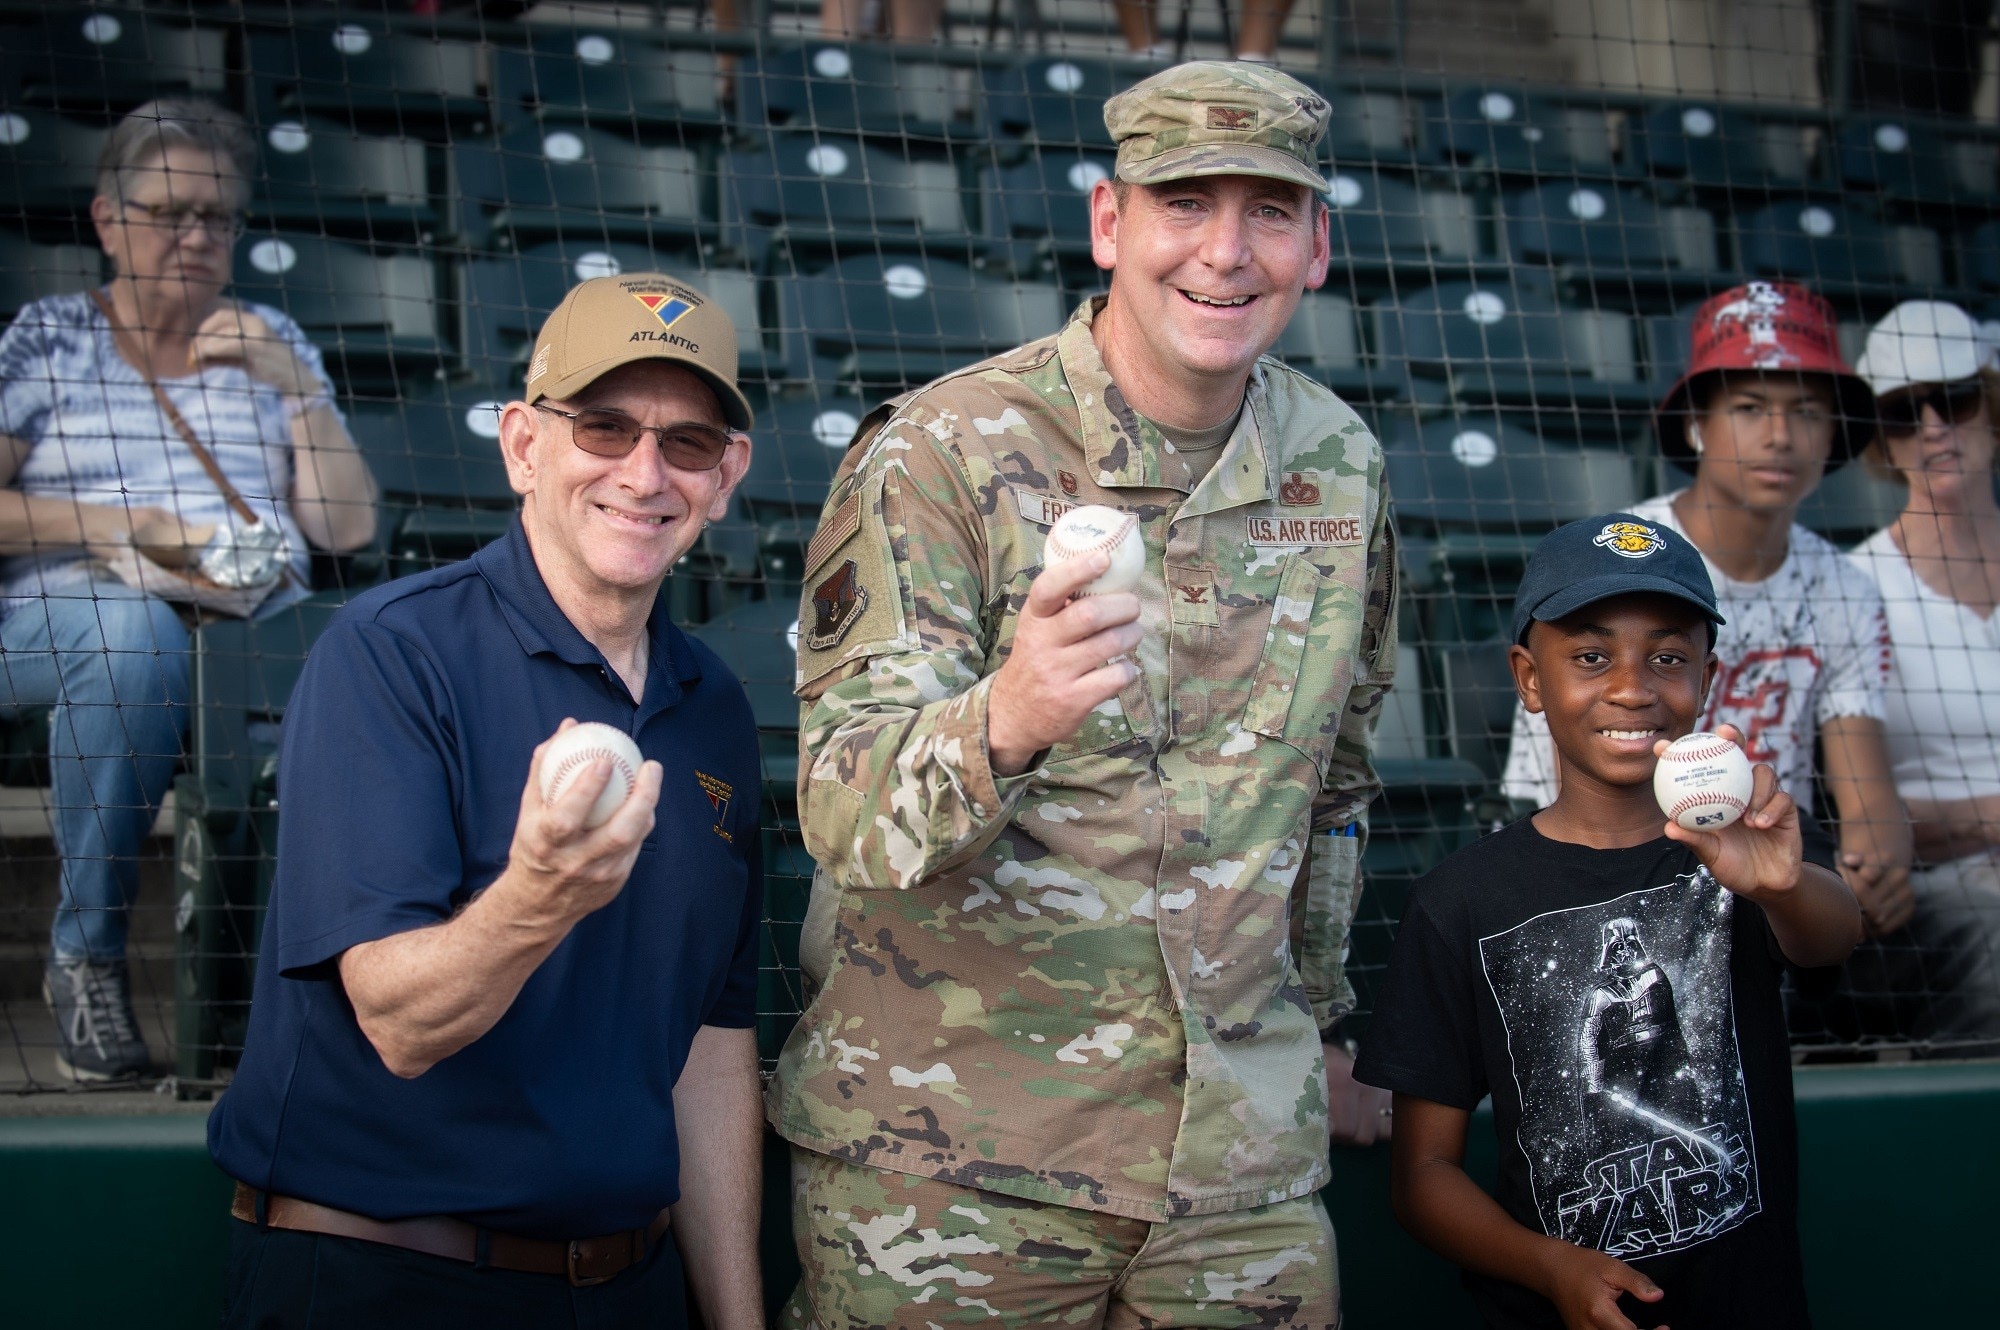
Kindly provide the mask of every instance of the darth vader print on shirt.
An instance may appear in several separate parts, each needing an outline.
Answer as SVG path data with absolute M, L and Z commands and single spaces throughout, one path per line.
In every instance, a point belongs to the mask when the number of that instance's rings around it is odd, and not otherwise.
M 1481 963 L 1507 1032 L 1507 1051 L 1522 1107 L 1517 1139 L 1529 1167 L 1534 1202 L 1545 1234 L 1627 1260 L 1682 1249 L 1734 1228 L 1761 1210 L 1749 1110 L 1731 999 L 1731 927 L 1734 897 L 1703 870 L 1604 903 L 1544 913 L 1480 942 Z

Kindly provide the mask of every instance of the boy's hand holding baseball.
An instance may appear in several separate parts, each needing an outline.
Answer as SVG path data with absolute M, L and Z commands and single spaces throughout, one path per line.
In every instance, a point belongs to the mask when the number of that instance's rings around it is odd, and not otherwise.
M 1760 763 L 1753 766 L 1753 790 L 1744 816 L 1717 831 L 1693 831 L 1669 819 L 1665 834 L 1688 845 L 1717 881 L 1734 893 L 1762 902 L 1782 897 L 1798 887 L 1802 862 L 1802 840 L 1798 808 L 1789 795 L 1779 788 L 1771 765 Z M 1734 726 L 1721 725 L 1715 733 L 1740 746 L 1743 736 Z M 1669 743 L 1663 739 L 1654 745 L 1655 756 L 1665 753 Z

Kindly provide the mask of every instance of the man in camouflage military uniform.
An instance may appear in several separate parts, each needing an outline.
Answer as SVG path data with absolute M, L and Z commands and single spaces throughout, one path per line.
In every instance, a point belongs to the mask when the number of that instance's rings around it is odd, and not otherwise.
M 871 414 L 850 449 L 809 552 L 800 641 L 802 828 L 820 869 L 807 936 L 821 935 L 820 988 L 782 1054 L 769 1112 L 794 1147 L 794 1200 L 805 1276 L 782 1324 L 851 1327 L 1017 1324 L 1328 1327 L 1339 1321 L 1334 1234 L 1315 1193 L 1328 1177 L 1328 1097 L 1320 1033 L 1352 1000 L 1341 968 L 1373 775 L 1369 739 L 1394 662 L 1394 554 L 1376 440 L 1327 390 L 1267 358 L 1305 291 L 1324 282 L 1330 243 L 1315 154 L 1329 106 L 1295 79 L 1249 64 L 1195 63 L 1159 74 L 1106 104 L 1119 168 L 1091 197 L 1094 254 L 1113 282 L 1057 335 L 942 379 Z M 1047 527 L 1069 506 L 1111 504 L 1141 518 L 1148 563 L 1137 594 L 1070 598 L 1106 565 L 1103 554 L 1041 569 Z

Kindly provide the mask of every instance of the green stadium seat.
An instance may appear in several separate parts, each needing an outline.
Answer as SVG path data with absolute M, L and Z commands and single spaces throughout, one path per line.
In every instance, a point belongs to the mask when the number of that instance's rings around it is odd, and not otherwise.
M 799 705 L 793 694 L 799 609 L 796 600 L 783 597 L 749 602 L 700 624 L 693 632 L 728 664 L 745 687 L 759 733 L 767 789 L 782 793 L 787 803 L 797 778 Z
M 1028 58 L 1016 64 L 988 65 L 980 70 L 986 122 L 999 137 L 1031 140 L 1043 146 L 1074 147 L 1108 151 L 1113 145 L 1103 122 L 1103 103 L 1111 96 L 1147 76 L 1145 68 L 1099 59 L 1066 56 Z
M 475 260 L 464 267 L 460 341 L 473 372 L 494 380 L 523 378 L 529 352 L 543 322 L 572 286 L 589 278 L 637 271 L 664 271 L 685 280 L 710 295 L 731 316 L 739 341 L 739 378 L 757 382 L 783 373 L 765 350 L 758 281 L 750 272 L 729 269 L 701 270 L 686 253 L 658 253 L 640 245 L 572 240 L 554 242 L 514 255 Z
M 737 491 L 739 500 L 760 531 L 772 537 L 784 536 L 797 545 L 800 555 L 815 529 L 833 477 L 846 454 L 847 444 L 875 403 L 858 395 L 816 390 L 808 394 L 788 393 L 757 405 L 753 434 L 753 466 Z M 796 555 L 784 571 L 786 580 L 795 583 L 803 570 Z M 798 524 L 786 532 L 779 529 L 786 523 Z
M 498 443 L 499 410 L 519 388 L 474 381 L 432 384 L 398 399 L 355 402 L 348 410 L 349 427 L 381 489 L 385 511 L 381 541 L 392 577 L 462 559 L 505 532 L 518 502 L 508 482 Z
M 1665 394 L 1684 372 L 1688 361 L 1693 321 L 1699 302 L 1693 302 L 1668 315 L 1651 315 L 1641 320 L 1649 373 L 1648 379 L 1656 399 L 1664 399 Z
M 428 259 L 408 252 L 383 254 L 302 232 L 267 233 L 252 231 L 236 242 L 234 296 L 263 303 L 285 311 L 319 347 L 335 383 L 352 387 L 434 376 L 449 357 L 439 333 L 436 274 Z
M 527 30 L 526 45 L 497 44 L 492 53 L 494 99 L 500 127 L 568 121 L 589 124 L 631 136 L 677 139 L 718 135 L 723 123 L 716 58 L 711 51 L 675 45 L 651 34 L 613 28 L 543 28 L 538 25 Z
M 1682 181 L 1699 189 L 1737 195 L 1747 199 L 1775 189 L 1794 190 L 1807 186 L 1811 165 L 1802 124 L 1782 120 L 1760 121 L 1737 109 L 1712 103 L 1666 102 L 1627 122 L 1626 158 L 1633 168 L 1664 181 Z
M 705 173 L 696 152 L 681 146 L 647 146 L 591 126 L 559 123 L 516 125 L 491 144 L 455 147 L 452 156 L 461 232 L 477 247 L 525 249 L 555 238 L 640 243 L 656 250 L 675 248 L 695 251 L 714 240 L 716 229 L 703 202 Z
M 1307 293 L 1271 354 L 1347 399 L 1369 399 L 1392 396 L 1401 388 L 1401 375 L 1374 375 L 1364 363 L 1362 341 L 1353 304 L 1345 295 L 1324 290 Z
M 1901 482 L 1879 473 L 1865 462 L 1852 462 L 1828 475 L 1799 507 L 1796 521 L 1844 548 L 1859 543 L 1896 519 L 1908 498 L 1908 490 Z
M 0 20 L 0 103 L 46 107 L 103 123 L 156 96 L 195 96 L 226 105 L 231 104 L 226 31 L 164 15 L 93 5 L 44 5 L 39 15 Z
M 1917 202 L 1990 207 L 2000 202 L 2000 159 L 1991 140 L 1956 134 L 1891 117 L 1861 117 L 1846 121 L 1830 146 L 1839 178 L 1849 189 Z
M 1936 288 L 1942 281 L 1942 261 L 1937 234 L 1923 227 L 1885 225 L 1830 203 L 1794 201 L 1767 207 L 1737 219 L 1738 267 L 1752 276 L 1783 276 L 1803 281 L 1828 294 L 1869 287 L 1899 287 L 1912 296 L 1907 287 Z
M 1965 281 L 1986 291 L 2000 291 L 2000 219 L 1982 223 L 1961 240 L 1960 272 Z
M 244 45 L 244 61 L 250 104 L 258 123 L 323 116 L 375 131 L 437 139 L 485 128 L 491 117 L 482 79 L 480 47 L 474 42 L 394 29 L 378 19 L 351 14 L 297 19 L 280 31 L 253 31 Z
M 1503 201 L 1505 232 L 1512 257 L 1520 261 L 1561 265 L 1601 292 L 1608 288 L 1684 288 L 1712 284 L 1719 264 L 1714 220 L 1708 212 L 1693 207 L 1661 208 L 1641 192 L 1586 182 L 1560 182 L 1508 195 Z
M 1016 271 L 1032 271 L 1052 263 L 1080 267 L 1091 262 L 1089 199 L 1097 181 L 1110 179 L 1116 159 L 1109 153 L 1056 148 L 1030 154 L 1014 165 L 993 165 L 983 173 L 981 196 L 984 231 L 1007 266 Z
M 1327 92 L 1316 87 L 1329 102 L 1330 107 L 1325 140 L 1320 144 L 1322 152 L 1331 158 L 1332 168 L 1368 170 L 1377 165 L 1406 165 L 1431 160 L 1413 142 L 1409 111 L 1404 99 L 1393 92 L 1371 89 L 1337 88 Z
M 1359 280 L 1369 282 L 1378 271 L 1396 268 L 1427 277 L 1433 265 L 1443 265 L 1462 273 L 1470 261 L 1482 256 L 1472 198 L 1456 192 L 1422 188 L 1406 178 L 1337 164 L 1329 173 L 1331 189 L 1323 196 L 1329 209 L 1330 238 L 1335 270 L 1361 270 Z
M 1438 666 L 1439 691 L 1446 708 L 1446 729 L 1452 755 L 1476 766 L 1496 783 L 1501 776 L 1510 744 L 1517 696 L 1512 677 L 1504 621 L 1498 636 L 1479 641 L 1435 644 L 1432 655 Z M 1512 596 L 1504 604 L 1494 603 L 1495 611 L 1512 614 Z
M 723 242 L 759 263 L 776 251 L 790 256 L 911 251 L 965 256 L 972 244 L 956 169 L 947 162 L 919 160 L 853 139 L 799 134 L 773 134 L 766 148 L 727 154 L 722 162 L 720 180 Z
M 1387 360 L 1407 360 L 1413 376 L 1444 380 L 1454 398 L 1463 402 L 1523 405 L 1550 412 L 1601 412 L 1650 406 L 1651 388 L 1639 381 L 1629 318 L 1609 311 L 1561 309 L 1545 283 L 1518 269 L 1511 283 L 1445 283 L 1395 304 L 1375 306 L 1376 345 Z
M 105 257 L 97 247 L 37 245 L 12 235 L 0 234 L 0 322 L 11 322 L 23 306 L 44 296 L 86 291 L 106 280 Z
M 1449 158 L 1503 174 L 1607 176 L 1617 174 L 1609 125 L 1602 106 L 1566 105 L 1511 88 L 1484 86 L 1459 89 L 1433 109 L 1429 127 L 1431 141 Z
M 107 131 L 51 112 L 24 107 L 0 108 L 0 218 L 12 229 L 25 229 L 39 239 L 60 243 L 96 243 L 88 218 L 88 207 L 96 188 L 96 165 Z
M 793 47 L 767 46 L 745 58 L 736 78 L 736 98 L 740 124 L 753 135 L 774 129 L 932 140 L 969 139 L 982 133 L 980 125 L 956 114 L 953 69 L 923 54 L 885 48 L 816 41 Z
M 786 279 L 779 283 L 779 335 L 790 374 L 826 383 L 914 386 L 972 362 L 1059 330 L 1067 311 L 1064 295 L 1055 286 L 1004 281 L 976 276 L 964 266 L 944 260 L 913 257 L 860 255 L 811 276 Z
M 433 203 L 425 145 L 412 139 L 363 137 L 345 124 L 322 120 L 306 121 L 284 119 L 261 128 L 260 176 L 249 210 L 255 224 L 375 242 L 429 240 L 441 224 Z

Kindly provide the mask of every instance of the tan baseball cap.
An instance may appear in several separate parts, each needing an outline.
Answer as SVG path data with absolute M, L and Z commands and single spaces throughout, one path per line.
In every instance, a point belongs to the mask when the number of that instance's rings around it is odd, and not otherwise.
M 1143 185 L 1214 175 L 1254 175 L 1295 182 L 1322 193 L 1331 187 L 1318 165 L 1317 150 L 1330 114 L 1329 102 L 1296 79 L 1271 67 L 1252 62 L 1197 61 L 1181 64 L 1154 75 L 1105 102 L 1104 122 L 1118 148 L 1116 178 Z
M 657 359 L 677 363 L 701 376 L 715 390 L 728 425 L 747 430 L 752 424 L 752 410 L 736 382 L 739 359 L 736 331 L 729 316 L 704 293 L 682 280 L 660 272 L 635 272 L 589 279 L 572 288 L 542 326 L 529 365 L 525 399 L 530 405 L 544 398 L 566 399 L 614 368 L 640 360 Z

